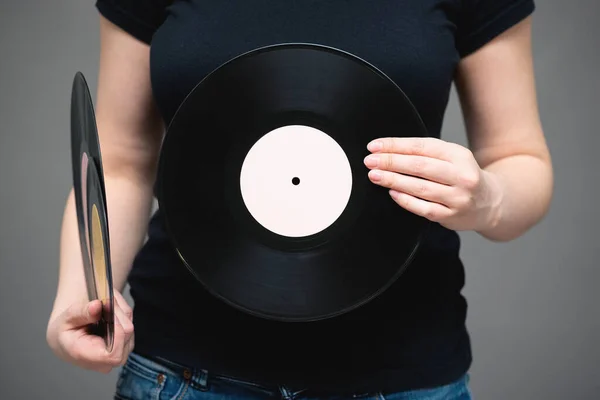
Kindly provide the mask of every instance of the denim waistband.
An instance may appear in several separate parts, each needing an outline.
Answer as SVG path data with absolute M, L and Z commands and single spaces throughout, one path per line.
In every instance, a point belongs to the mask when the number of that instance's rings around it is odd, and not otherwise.
M 194 368 L 190 367 L 168 360 L 161 357 L 145 354 L 137 352 L 132 353 L 133 356 L 137 355 L 155 363 L 161 366 L 173 374 L 179 376 L 189 379 L 191 375 L 195 370 Z
M 276 394 L 282 395 L 282 399 L 292 399 L 296 396 L 302 393 L 311 392 L 308 388 L 300 388 L 281 385 L 262 383 L 236 377 L 219 374 L 214 374 L 209 371 L 195 368 L 180 364 L 161 357 L 135 352 L 130 356 L 134 358 L 141 357 L 161 367 L 163 373 L 169 373 L 190 382 L 191 386 L 201 390 L 207 390 L 210 386 L 212 382 L 219 381 L 229 384 L 242 386 L 257 391 L 266 393 L 271 395 Z

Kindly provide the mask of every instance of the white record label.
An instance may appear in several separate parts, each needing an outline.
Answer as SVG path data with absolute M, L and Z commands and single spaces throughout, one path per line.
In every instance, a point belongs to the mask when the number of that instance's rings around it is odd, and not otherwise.
M 342 148 L 328 135 L 314 128 L 301 125 L 292 125 L 278 128 L 261 137 L 251 148 L 242 165 L 240 180 L 241 193 L 246 207 L 255 220 L 265 228 L 279 235 L 290 237 L 302 237 L 318 233 L 330 226 L 340 217 L 348 203 L 352 189 L 352 174 L 350 164 Z

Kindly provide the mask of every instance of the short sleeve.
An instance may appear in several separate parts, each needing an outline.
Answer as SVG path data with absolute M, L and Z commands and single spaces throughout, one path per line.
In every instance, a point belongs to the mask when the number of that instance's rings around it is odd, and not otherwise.
M 161 26 L 166 17 L 168 5 L 174 0 L 96 0 L 96 7 L 99 13 L 107 19 L 140 41 L 150 44 L 155 31 Z
M 534 12 L 535 8 L 534 0 L 462 0 L 462 6 L 458 23 L 456 41 L 457 49 L 461 57 L 463 57 L 474 52 L 491 40 L 527 17 Z

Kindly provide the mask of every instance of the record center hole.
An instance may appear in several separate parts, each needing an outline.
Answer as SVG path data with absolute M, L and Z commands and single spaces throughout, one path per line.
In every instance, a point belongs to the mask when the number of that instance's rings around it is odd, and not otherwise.
M 293 179 L 292 177 L 292 184 L 294 185 L 298 185 L 300 183 L 300 179 L 298 177 L 294 177 Z

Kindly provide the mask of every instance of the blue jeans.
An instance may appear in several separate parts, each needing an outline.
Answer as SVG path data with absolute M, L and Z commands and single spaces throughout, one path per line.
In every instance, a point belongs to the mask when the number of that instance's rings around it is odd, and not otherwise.
M 336 400 L 351 399 L 374 400 L 468 400 L 472 399 L 468 384 L 468 375 L 453 383 L 442 387 L 389 394 L 375 393 L 359 393 L 347 396 L 336 395 L 328 396 L 319 396 L 307 390 L 292 390 L 284 386 L 274 387 L 269 388 L 261 385 L 228 377 L 214 375 L 205 371 L 194 371 L 188 370 L 181 366 L 166 361 L 158 363 L 133 352 L 120 372 L 116 388 L 115 399 L 120 400 L 255 400 L 277 399 L 282 400 Z

